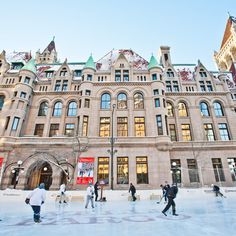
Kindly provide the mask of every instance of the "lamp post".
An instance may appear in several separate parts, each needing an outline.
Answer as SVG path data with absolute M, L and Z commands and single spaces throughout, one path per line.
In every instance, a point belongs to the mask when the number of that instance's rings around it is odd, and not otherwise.
M 111 147 L 110 145 L 110 150 L 107 151 L 110 153 L 111 161 L 111 190 L 113 190 L 113 179 L 114 181 L 113 172 L 113 163 L 114 153 L 116 153 L 116 150 L 114 150 L 114 145 L 115 141 L 114 136 L 114 112 L 116 105 L 114 104 L 113 103 L 112 107 L 111 128 L 111 136 L 110 141 Z
M 172 172 L 174 177 L 174 181 L 173 181 L 176 185 L 177 187 L 177 173 L 178 169 L 177 164 L 176 162 L 172 162 Z
M 24 167 L 22 167 L 23 162 L 20 160 L 17 162 L 17 166 L 13 166 L 12 168 L 12 172 L 14 175 L 14 188 L 15 190 L 17 183 L 18 185 L 20 170 L 23 174 L 24 170 Z

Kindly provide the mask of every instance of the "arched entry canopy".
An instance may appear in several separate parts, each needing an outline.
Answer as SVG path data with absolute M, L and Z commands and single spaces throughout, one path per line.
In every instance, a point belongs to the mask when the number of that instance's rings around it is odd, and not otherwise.
M 43 152 L 37 152 L 24 159 L 22 165 L 24 168 L 24 173 L 20 173 L 19 176 L 18 188 L 28 189 L 32 189 L 36 187 L 44 181 L 46 189 L 58 189 L 61 184 L 64 183 L 68 184 L 73 179 L 74 173 L 74 166 L 67 161 L 67 160 L 60 157 L 56 158 L 56 157 L 49 153 Z M 7 186 L 11 185 L 12 180 L 11 165 L 8 165 L 4 171 L 5 177 L 8 183 Z

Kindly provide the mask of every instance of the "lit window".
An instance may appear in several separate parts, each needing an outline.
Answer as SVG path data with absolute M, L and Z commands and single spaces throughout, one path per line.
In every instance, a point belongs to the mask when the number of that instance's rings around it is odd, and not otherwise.
M 135 119 L 135 136 L 138 137 L 144 137 L 145 135 L 145 118 L 143 117 L 137 117 L 133 118 Z
M 108 117 L 104 118 L 100 118 L 100 131 L 99 136 L 102 137 L 109 137 L 110 135 L 110 118 Z
M 188 116 L 187 111 L 187 109 L 185 103 L 181 102 L 178 104 L 178 113 L 180 117 L 187 117 Z
M 117 184 L 128 184 L 129 182 L 129 176 L 128 161 L 128 157 L 117 157 Z
M 137 109 L 144 109 L 144 99 L 142 94 L 140 93 L 136 93 L 134 96 L 134 108 Z
M 117 136 L 122 136 L 127 137 L 128 135 L 128 118 L 126 117 L 118 117 L 117 120 Z
M 127 98 L 126 94 L 122 93 L 120 93 L 117 98 L 117 108 L 120 109 L 127 109 Z
M 183 141 L 191 141 L 192 139 L 191 135 L 190 126 L 189 124 L 182 124 L 181 127 L 182 131 L 182 135 Z
M 148 168 L 147 157 L 136 157 L 136 166 L 137 180 L 137 184 L 148 184 Z

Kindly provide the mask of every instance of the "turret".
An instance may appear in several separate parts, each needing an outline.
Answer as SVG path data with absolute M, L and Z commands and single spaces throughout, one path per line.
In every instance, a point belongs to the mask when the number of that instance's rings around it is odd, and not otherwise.
M 82 80 L 85 81 L 92 81 L 94 76 L 94 74 L 96 70 L 96 66 L 93 59 L 92 55 L 91 54 L 87 61 L 83 69 L 82 74 Z

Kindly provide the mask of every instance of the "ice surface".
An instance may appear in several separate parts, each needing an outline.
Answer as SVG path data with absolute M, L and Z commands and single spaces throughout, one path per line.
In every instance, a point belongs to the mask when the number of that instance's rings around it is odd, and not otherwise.
M 142 200 L 142 196 L 144 192 L 138 191 L 141 197 L 141 201 L 131 202 L 127 202 L 127 195 L 122 197 L 120 193 L 114 191 L 117 196 L 116 200 L 111 200 L 109 195 L 104 194 L 107 198 L 107 202 L 97 202 L 93 210 L 89 204 L 88 210 L 84 208 L 85 202 L 70 202 L 67 204 L 61 204 L 57 203 L 51 198 L 43 205 L 41 215 L 43 221 L 39 224 L 35 224 L 32 219 L 33 215 L 31 207 L 24 203 L 24 197 L 13 196 L 13 194 L 2 194 L 0 200 L 0 228 L 0 235 L 13 236 L 15 235 L 24 236 L 32 235 L 37 236 L 45 236 L 58 235 L 71 236 L 75 235 L 92 236 L 120 235 L 145 236 L 159 235 L 166 236 L 175 236 L 184 235 L 188 236 L 202 235 L 206 236 L 211 235 L 234 235 L 236 227 L 236 190 L 225 192 L 227 198 L 215 197 L 214 194 L 208 191 L 196 190 L 186 190 L 180 189 L 176 201 L 178 216 L 172 216 L 170 211 L 167 217 L 161 214 L 161 210 L 166 206 L 163 201 L 158 205 L 155 200 Z

